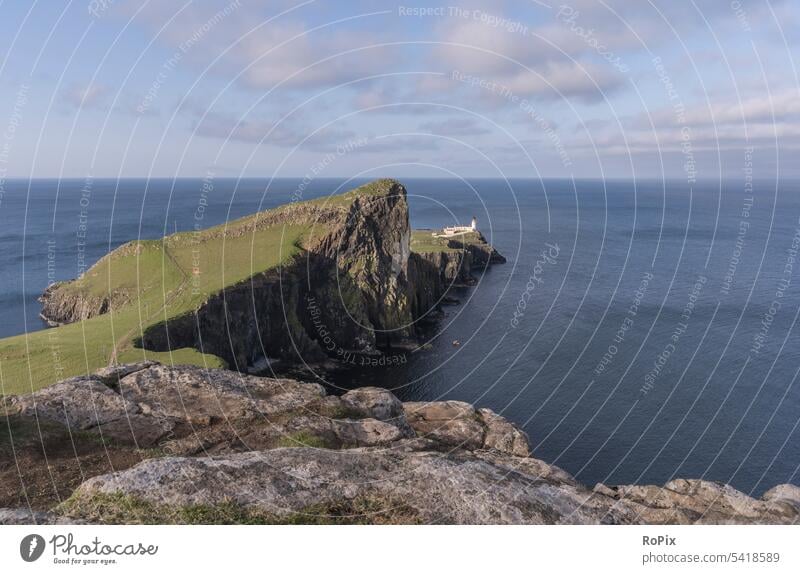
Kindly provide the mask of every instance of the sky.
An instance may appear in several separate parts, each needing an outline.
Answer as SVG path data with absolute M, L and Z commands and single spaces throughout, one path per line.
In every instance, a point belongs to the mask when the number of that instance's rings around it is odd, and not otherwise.
M 800 43 L 800 2 L 793 0 L 576 0 L 566 3 L 532 0 L 445 3 L 368 1 L 128 0 L 55 1 L 11 0 L 0 3 L 0 173 L 3 178 L 166 177 L 447 177 L 535 177 L 712 179 L 738 176 L 752 167 L 754 177 L 800 177 L 800 81 L 795 57 Z

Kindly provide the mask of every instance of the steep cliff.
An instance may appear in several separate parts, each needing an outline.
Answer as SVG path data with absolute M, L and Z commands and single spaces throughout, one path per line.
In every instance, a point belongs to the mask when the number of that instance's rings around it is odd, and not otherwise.
M 317 361 L 350 353 L 377 353 L 382 348 L 405 345 L 415 337 L 413 298 L 414 286 L 408 282 L 408 268 L 410 231 L 405 187 L 393 180 L 380 180 L 331 200 L 331 206 L 322 203 L 320 208 L 326 217 L 326 224 L 297 256 L 280 266 L 256 274 L 247 280 L 214 293 L 195 310 L 148 329 L 140 341 L 143 347 L 159 351 L 190 346 L 221 357 L 240 370 L 264 368 L 270 359 Z M 316 213 L 311 221 L 315 224 L 321 213 Z M 277 219 L 272 225 L 280 225 L 284 222 Z
M 78 280 L 54 285 L 42 296 L 44 318 L 59 324 L 90 319 L 98 321 L 114 310 L 113 334 L 127 333 L 105 362 L 117 362 L 136 347 L 159 353 L 183 349 L 199 350 L 197 364 L 204 364 L 207 356 L 219 357 L 238 371 L 264 370 L 272 360 L 316 362 L 358 353 L 371 354 L 412 347 L 420 334 L 418 320 L 430 316 L 452 285 L 471 284 L 471 270 L 504 260 L 477 232 L 446 240 L 431 239 L 426 246 L 412 240 L 406 190 L 398 181 L 384 179 L 369 183 L 344 194 L 290 204 L 197 233 L 178 233 L 157 241 L 134 241 L 107 255 Z
M 499 263 L 505 263 L 506 259 L 493 248 L 479 231 L 472 232 L 455 237 L 440 237 L 437 232 L 430 230 L 414 230 L 412 234 L 411 248 L 412 252 L 409 264 L 409 281 L 415 286 L 413 290 L 415 314 L 418 317 L 423 316 L 442 302 L 451 287 L 474 285 L 475 275 L 485 271 L 488 266 Z
M 108 288 L 99 281 L 92 282 L 80 278 L 73 281 L 56 282 L 48 287 L 38 300 L 42 303 L 41 317 L 52 326 L 67 324 L 92 318 L 129 304 L 137 298 L 135 286 L 118 283 L 110 283 Z M 147 242 L 132 242 L 124 245 L 100 259 L 87 273 L 97 278 L 111 268 L 114 260 L 137 259 L 147 247 Z
M 491 411 L 460 402 L 402 403 L 388 391 L 376 388 L 359 388 L 340 397 L 326 395 L 321 386 L 292 380 L 252 377 L 229 371 L 165 366 L 149 363 L 108 368 L 90 376 L 73 378 L 34 393 L 8 399 L 1 428 L 12 429 L 11 437 L 0 435 L 0 452 L 12 443 L 18 464 L 0 465 L 0 508 L 0 523 L 87 521 L 93 523 L 173 523 L 202 522 L 325 523 L 588 524 L 797 523 L 800 518 L 800 486 L 776 485 L 757 500 L 724 484 L 700 480 L 673 480 L 663 486 L 631 485 L 585 487 L 563 470 L 531 456 L 528 437 L 513 424 Z M 59 471 L 57 483 L 49 478 L 53 467 Z

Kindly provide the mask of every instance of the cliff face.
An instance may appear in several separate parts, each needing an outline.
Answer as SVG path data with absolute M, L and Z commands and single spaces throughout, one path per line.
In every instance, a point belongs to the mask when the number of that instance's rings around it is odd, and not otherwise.
M 797 523 L 800 518 L 800 486 L 778 485 L 757 500 L 723 484 L 699 480 L 674 480 L 662 486 L 584 486 L 561 469 L 531 456 L 528 436 L 496 413 L 461 402 L 403 403 L 386 390 L 371 387 L 351 391 L 340 397 L 327 396 L 320 386 L 291 380 L 253 377 L 229 371 L 165 366 L 149 363 L 109 368 L 90 376 L 69 379 L 30 395 L 9 398 L 5 407 L 6 428 L 13 428 L 15 454 L 23 466 L 0 467 L 0 506 L 28 506 L 18 486 L 21 478 L 35 511 L 0 508 L 0 523 L 89 521 L 94 523 L 177 522 L 232 520 L 271 523 L 367 522 L 372 523 L 544 524 Z M 95 460 L 113 459 L 113 471 L 97 468 Z M 59 468 L 58 485 L 50 480 L 49 468 Z M 26 441 L 26 429 L 39 429 L 34 440 Z
M 142 325 L 136 345 L 159 352 L 189 347 L 223 358 L 230 367 L 243 371 L 265 369 L 271 359 L 314 362 L 355 353 L 374 354 L 391 349 L 404 349 L 414 344 L 419 333 L 416 322 L 437 306 L 451 284 L 470 284 L 470 269 L 503 260 L 479 234 L 470 234 L 470 240 L 442 242 L 442 252 L 412 253 L 406 188 L 394 180 L 378 180 L 342 195 L 284 206 L 227 226 L 204 231 L 202 250 L 212 250 L 215 241 L 221 244 L 267 230 L 308 227 L 302 250 L 289 260 L 255 273 L 249 278 L 212 292 L 192 310 L 158 322 Z M 130 244 L 115 251 L 88 272 L 98 278 L 92 292 L 81 288 L 81 280 L 54 286 L 43 295 L 44 316 L 57 324 L 86 319 L 137 303 L 137 283 L 127 289 L 115 289 L 113 278 L 138 273 L 139 262 L 125 260 L 140 244 Z M 159 257 L 175 260 L 167 251 L 182 239 L 172 235 L 148 250 L 163 249 L 163 255 L 149 253 L 156 273 L 162 272 Z M 270 251 L 278 248 L 271 243 L 258 247 Z M 149 292 L 162 292 L 160 285 L 152 285 Z M 175 291 L 188 289 L 179 285 Z
M 372 183 L 372 192 L 359 194 L 342 210 L 336 205 L 305 217 L 304 221 L 316 225 L 321 216 L 327 219 L 305 251 L 288 264 L 257 274 L 253 278 L 225 289 L 209 298 L 194 312 L 149 329 L 140 341 L 144 348 L 160 351 L 190 346 L 221 357 L 238 370 L 264 368 L 268 359 L 317 361 L 350 353 L 377 353 L 380 348 L 407 344 L 415 336 L 413 298 L 414 286 L 408 282 L 409 243 L 410 231 L 405 187 L 391 179 Z M 277 219 L 270 224 L 281 225 L 284 221 Z
M 58 282 L 48 287 L 43 293 L 39 299 L 43 306 L 40 315 L 50 326 L 55 326 L 84 320 L 108 312 L 113 306 L 114 296 L 90 298 L 66 292 L 63 288 L 64 283 Z
M 481 273 L 490 265 L 507 262 L 505 258 L 501 255 L 488 243 L 480 232 L 473 232 L 462 238 L 438 239 L 416 252 L 412 252 L 409 263 L 409 281 L 414 287 L 413 291 L 415 316 L 420 318 L 441 303 L 451 287 L 472 285 L 476 282 L 473 273 Z M 416 232 L 429 241 L 430 230 Z
M 51 285 L 44 291 L 39 300 L 42 304 L 40 316 L 52 326 L 76 322 L 92 318 L 131 303 L 136 295 L 129 290 L 112 288 L 98 292 L 85 291 L 80 289 L 83 277 L 72 281 L 58 282 Z M 135 256 L 141 252 L 141 243 L 130 243 L 120 247 L 116 250 L 100 259 L 94 267 L 100 267 L 114 256 L 118 257 Z
M 393 342 L 402 342 L 414 336 L 413 322 L 414 318 L 410 302 L 414 286 L 408 282 L 408 269 L 411 233 L 405 187 L 397 182 L 387 181 L 381 194 L 358 197 L 351 205 L 344 222 L 320 243 L 315 252 L 318 262 L 330 264 L 329 281 L 322 280 L 316 275 L 309 275 L 307 279 L 313 294 L 329 304 L 339 302 L 350 311 L 348 303 L 354 298 L 362 300 L 352 310 L 353 319 L 368 331 L 372 331 L 368 347 L 389 345 Z M 341 324 L 345 318 L 333 316 L 332 320 Z

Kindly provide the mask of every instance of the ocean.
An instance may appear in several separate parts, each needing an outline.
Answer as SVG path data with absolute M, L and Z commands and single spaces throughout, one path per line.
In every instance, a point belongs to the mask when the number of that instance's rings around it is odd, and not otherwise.
M 680 476 L 722 481 L 755 496 L 778 483 L 800 483 L 800 343 L 796 324 L 800 308 L 800 181 L 710 182 L 691 185 L 680 181 L 459 180 L 406 179 L 413 227 L 430 228 L 467 223 L 475 215 L 480 230 L 509 261 L 486 270 L 473 288 L 460 289 L 461 305 L 445 307 L 445 316 L 426 346 L 401 365 L 369 367 L 328 377 L 330 384 L 346 387 L 368 384 L 389 388 L 404 400 L 461 400 L 489 407 L 522 426 L 530 435 L 535 456 L 562 467 L 587 484 L 662 483 Z M 43 329 L 37 298 L 49 281 L 71 279 L 107 252 L 128 240 L 193 229 L 198 217 L 206 227 L 303 197 L 310 198 L 355 186 L 359 181 L 321 180 L 99 180 L 8 180 L 0 197 L 0 337 Z

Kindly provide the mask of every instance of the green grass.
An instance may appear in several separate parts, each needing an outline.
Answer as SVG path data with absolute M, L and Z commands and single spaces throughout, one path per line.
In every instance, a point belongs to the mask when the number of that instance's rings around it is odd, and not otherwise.
M 420 520 L 416 511 L 404 502 L 363 497 L 347 500 L 312 505 L 298 512 L 285 515 L 278 515 L 254 508 L 244 507 L 233 502 L 223 502 L 215 505 L 199 504 L 184 506 L 161 505 L 152 503 L 130 495 L 115 493 L 86 496 L 74 495 L 55 508 L 56 512 L 77 519 L 85 520 L 91 523 L 114 524 L 177 524 L 200 525 L 261 524 L 296 525 L 317 524 L 419 524 Z
M 59 286 L 60 290 L 92 300 L 111 298 L 112 312 L 77 323 L 0 340 L 0 395 L 29 393 L 67 377 L 90 373 L 111 363 L 134 362 L 149 359 L 168 364 L 193 364 L 206 367 L 226 367 L 225 363 L 218 357 L 187 348 L 164 352 L 152 352 L 136 347 L 134 342 L 151 326 L 193 311 L 213 294 L 290 260 L 315 236 L 327 231 L 312 221 L 292 221 L 292 225 L 270 224 L 266 216 L 271 212 L 262 212 L 196 233 L 188 232 L 177 233 L 158 240 L 135 241 L 122 246 L 101 259 L 78 280 Z M 272 210 L 271 214 L 284 214 L 310 206 L 342 210 L 357 198 L 384 195 L 393 185 L 393 180 L 378 180 L 345 193 L 304 202 L 291 203 Z
M 294 433 L 285 435 L 280 438 L 277 445 L 279 447 L 299 447 L 328 448 L 328 443 L 323 438 L 306 431 L 301 431 Z
M 94 523 L 115 524 L 265 524 L 275 520 L 272 515 L 249 511 L 238 505 L 228 502 L 212 506 L 208 505 L 170 506 L 154 504 L 134 496 L 117 493 L 113 494 L 97 494 L 90 497 L 82 497 L 75 494 L 55 508 L 57 512 Z
M 356 198 L 363 197 L 372 197 L 381 196 L 387 194 L 396 182 L 391 179 L 379 179 L 363 185 L 344 193 L 326 196 L 305 202 L 309 204 L 327 207 L 348 207 Z
M 447 240 L 433 236 L 433 230 L 413 230 L 412 233 L 410 246 L 412 251 L 418 253 L 445 252 L 453 252 L 457 249 L 449 248 Z
M 412 230 L 411 245 L 411 250 L 417 253 L 448 252 L 463 251 L 463 246 L 475 243 L 483 243 L 482 237 L 479 232 L 469 232 L 448 238 L 440 237 L 435 237 L 432 233 L 439 233 L 441 230 L 420 230 Z M 457 246 L 452 248 L 449 242 L 454 242 Z
M 168 364 L 194 364 L 207 367 L 226 367 L 221 359 L 190 348 L 158 353 L 134 347 L 134 342 L 150 326 L 194 310 L 211 295 L 226 287 L 248 279 L 257 273 L 277 266 L 299 253 L 310 232 L 310 225 L 278 225 L 236 235 L 241 228 L 254 220 L 252 216 L 231 224 L 226 234 L 219 227 L 196 233 L 180 233 L 160 240 L 132 242 L 104 257 L 79 280 L 61 287 L 91 298 L 113 293 L 116 300 L 127 302 L 112 312 L 77 323 L 0 340 L 0 394 L 20 394 L 34 391 L 66 377 L 89 373 L 114 361 L 121 363 L 152 359 Z

